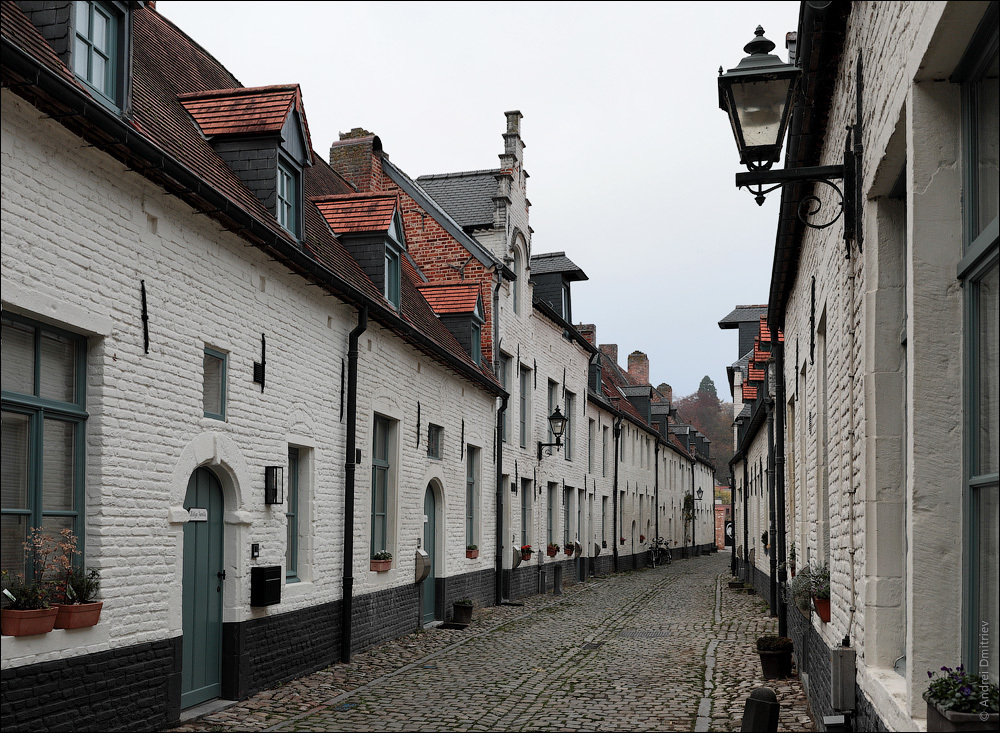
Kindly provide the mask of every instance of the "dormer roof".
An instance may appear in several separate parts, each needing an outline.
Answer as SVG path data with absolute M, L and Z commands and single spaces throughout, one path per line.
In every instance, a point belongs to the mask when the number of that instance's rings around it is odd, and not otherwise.
M 357 233 L 388 232 L 392 226 L 394 217 L 399 206 L 398 197 L 394 194 L 349 194 L 311 198 L 335 234 L 340 235 Z
M 425 283 L 416 286 L 437 315 L 455 315 L 474 314 L 482 318 L 482 309 L 480 289 L 477 283 Z
M 555 273 L 561 273 L 568 281 L 583 281 L 589 279 L 579 266 L 574 263 L 562 252 L 554 252 L 534 255 L 530 258 L 530 267 L 533 276 Z
M 298 84 L 247 88 L 224 89 L 202 92 L 178 94 L 178 99 L 207 137 L 229 136 L 241 136 L 280 133 L 292 112 L 297 111 L 302 121 L 306 148 L 311 151 L 311 142 L 302 103 L 301 91 Z

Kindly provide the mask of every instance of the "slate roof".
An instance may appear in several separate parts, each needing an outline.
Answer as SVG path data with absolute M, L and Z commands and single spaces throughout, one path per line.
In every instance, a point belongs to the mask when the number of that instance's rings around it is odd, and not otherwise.
M 23 75 L 21 56 L 4 54 L 3 81 L 45 113 L 187 203 L 219 221 L 224 226 L 330 292 L 349 301 L 387 305 L 372 310 L 371 317 L 399 335 L 402 339 L 447 364 L 451 369 L 489 389 L 499 391 L 499 384 L 487 365 L 478 366 L 437 317 L 415 287 L 421 276 L 409 262 L 402 270 L 400 311 L 389 308 L 381 292 L 337 239 L 318 208 L 307 203 L 303 211 L 304 235 L 300 243 L 278 224 L 274 216 L 215 151 L 181 101 L 181 95 L 189 102 L 226 90 L 229 95 L 242 88 L 240 82 L 215 59 L 148 4 L 133 7 L 132 100 L 129 118 L 101 111 L 104 105 L 90 101 L 93 95 L 78 82 L 14 2 L 2 0 L 2 36 L 33 63 L 53 73 L 61 81 L 53 82 L 43 74 Z M 305 200 L 354 193 L 354 189 L 318 155 L 313 154 L 314 165 L 304 168 L 303 181 Z M 85 104 L 99 111 L 83 116 L 77 110 Z M 209 202 L 225 200 L 217 210 Z M 180 185 L 189 178 L 195 185 Z M 302 96 L 296 91 L 297 105 Z M 293 85 L 281 89 L 299 89 Z
M 438 204 L 466 230 L 481 229 L 493 228 L 494 205 L 493 200 L 498 188 L 497 176 L 501 174 L 501 169 L 493 169 L 464 172 L 418 176 L 416 181 Z
M 336 235 L 370 232 L 386 232 L 391 227 L 394 214 L 398 206 L 398 197 L 394 194 L 381 195 L 373 194 L 351 194 L 337 196 L 315 197 L 312 200 Z
M 728 315 L 718 322 L 719 329 L 734 329 L 739 327 L 740 323 L 752 322 L 757 320 L 766 315 L 769 306 L 765 305 L 739 305 Z
M 534 255 L 530 258 L 530 267 L 533 275 L 556 273 L 563 273 L 569 281 L 581 281 L 589 279 L 583 271 L 565 255 L 565 252 L 554 252 Z
M 429 283 L 418 285 L 418 289 L 437 315 L 466 314 L 475 312 L 479 301 L 480 291 L 478 284 L 474 283 L 444 283 L 440 284 Z

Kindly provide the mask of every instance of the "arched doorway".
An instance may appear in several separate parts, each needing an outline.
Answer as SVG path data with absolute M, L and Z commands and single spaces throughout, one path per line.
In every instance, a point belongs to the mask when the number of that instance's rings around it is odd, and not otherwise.
M 216 476 L 207 468 L 197 468 L 190 477 L 184 504 L 189 513 L 189 520 L 184 526 L 183 561 L 182 637 L 183 655 L 181 706 L 185 708 L 221 696 L 222 639 L 222 584 L 225 576 L 223 555 L 224 505 L 222 488 Z
M 429 557 L 430 567 L 429 574 L 421 585 L 422 605 L 422 622 L 425 624 L 433 622 L 436 618 L 436 501 L 433 486 L 428 484 L 425 494 L 424 503 L 424 529 L 423 546 Z

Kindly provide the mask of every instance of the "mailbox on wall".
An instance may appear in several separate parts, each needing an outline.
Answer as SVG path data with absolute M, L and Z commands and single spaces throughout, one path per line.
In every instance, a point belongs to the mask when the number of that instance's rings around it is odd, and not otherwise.
M 251 581 L 250 606 L 266 606 L 281 603 L 281 587 L 282 583 L 281 572 L 281 565 L 277 566 L 251 567 Z

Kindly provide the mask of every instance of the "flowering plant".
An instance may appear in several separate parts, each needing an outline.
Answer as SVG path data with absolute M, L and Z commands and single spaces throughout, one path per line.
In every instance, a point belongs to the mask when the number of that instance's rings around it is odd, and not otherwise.
M 830 572 L 828 566 L 824 565 L 810 569 L 809 575 L 811 584 L 812 597 L 822 600 L 830 598 L 831 589 L 830 584 Z
M 645 535 L 641 534 L 640 535 L 639 539 L 640 543 L 646 542 L 645 541 Z
M 555 552 L 559 552 L 560 546 L 556 543 L 549 543 L 547 546 L 547 550 Z
M 384 550 L 375 553 L 371 559 L 377 561 L 387 561 L 392 560 L 393 555 L 389 552 Z
M 96 595 L 99 584 L 99 572 L 93 569 L 88 573 L 77 567 L 73 560 L 79 553 L 76 537 L 69 528 L 61 530 L 54 536 L 37 528 L 31 528 L 24 543 L 26 573 L 11 574 L 8 570 L 4 570 L 2 576 L 3 596 L 10 610 L 31 610 L 48 608 L 52 603 L 79 603 L 77 589 Z M 84 582 L 77 584 L 76 580 L 81 577 Z
M 523 556 L 525 554 L 531 555 L 534 551 L 531 545 L 527 544 L 528 545 L 522 545 L 520 549 Z
M 997 685 L 989 682 L 985 677 L 964 671 L 964 666 L 960 665 L 955 669 L 943 665 L 938 672 L 927 671 L 931 683 L 923 694 L 923 699 L 941 711 L 952 711 L 962 713 L 973 713 L 996 712 L 1000 709 L 1000 693 Z

